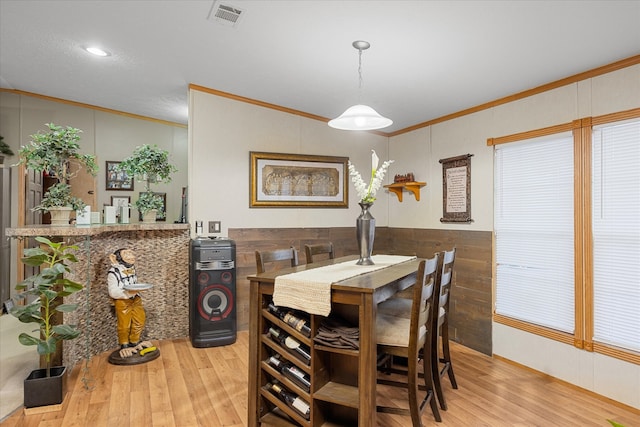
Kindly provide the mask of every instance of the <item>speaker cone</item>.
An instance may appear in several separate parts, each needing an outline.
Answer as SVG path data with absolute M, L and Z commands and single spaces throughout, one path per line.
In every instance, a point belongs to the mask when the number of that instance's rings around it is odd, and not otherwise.
M 233 278 L 232 272 L 226 271 L 221 273 L 220 280 L 225 284 L 229 284 L 232 282 Z
M 215 284 L 207 287 L 200 292 L 198 299 L 198 311 L 201 317 L 209 321 L 218 321 L 226 318 L 231 312 L 233 308 L 233 296 L 230 290 L 224 286 Z
M 200 285 L 204 285 L 208 283 L 210 279 L 210 275 L 208 273 L 204 272 L 200 272 L 199 274 L 198 272 L 197 280 Z

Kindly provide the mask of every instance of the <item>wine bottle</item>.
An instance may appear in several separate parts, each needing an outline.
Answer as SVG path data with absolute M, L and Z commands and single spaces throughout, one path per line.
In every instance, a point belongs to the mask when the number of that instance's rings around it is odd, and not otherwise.
M 308 325 L 309 321 L 297 315 L 292 311 L 285 311 L 274 305 L 271 302 L 268 306 L 268 309 L 286 323 L 298 331 L 302 333 L 308 337 L 310 337 L 311 333 L 310 327 Z
M 310 382 L 310 377 L 303 371 L 296 366 L 290 363 L 281 360 L 280 355 L 276 353 L 276 355 L 269 357 L 268 363 L 273 366 L 273 367 L 306 391 L 309 392 L 311 383 Z
M 294 354 L 298 355 L 308 366 L 311 360 L 310 351 L 309 347 L 301 343 L 297 340 L 289 335 L 283 332 L 279 328 L 270 327 L 269 330 L 270 335 L 289 351 Z
M 274 382 L 275 383 L 268 383 L 265 387 L 275 394 L 289 406 L 307 420 L 309 420 L 310 416 L 310 408 L 309 404 L 302 399 L 296 395 L 286 390 L 278 384 Z

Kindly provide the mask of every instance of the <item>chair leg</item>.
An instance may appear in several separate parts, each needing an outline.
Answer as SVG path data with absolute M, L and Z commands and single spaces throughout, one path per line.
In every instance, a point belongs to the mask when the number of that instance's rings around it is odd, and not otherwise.
M 425 403 L 427 398 L 429 401 L 432 413 L 436 422 L 441 422 L 442 420 L 436 400 L 434 376 L 433 375 L 433 357 L 432 351 L 428 351 L 428 343 L 423 350 L 423 373 L 424 387 L 427 393 L 423 404 Z M 431 344 L 431 350 L 434 347 Z
M 382 354 L 378 355 L 377 365 L 377 369 L 384 372 L 388 375 L 392 374 L 393 360 L 393 356 L 389 354 Z
M 439 360 L 440 360 L 438 352 L 439 347 L 437 329 L 432 343 L 431 350 L 430 362 L 434 388 L 436 396 L 442 410 L 447 410 L 447 406 L 442 388 L 441 375 L 439 365 Z
M 431 357 L 430 353 L 425 353 L 428 355 L 423 359 L 416 358 L 415 362 L 409 361 L 406 370 L 392 368 L 392 372 L 401 374 L 406 377 L 406 382 L 382 378 L 378 375 L 377 383 L 406 389 L 409 402 L 409 409 L 377 405 L 376 408 L 378 412 L 409 416 L 412 418 L 412 427 L 423 427 L 421 420 L 421 415 L 427 403 L 429 403 L 436 423 L 442 421 L 437 404 L 433 384 L 433 377 L 429 368 Z M 421 359 L 423 366 L 423 372 L 419 372 L 418 368 Z M 420 398 L 420 392 L 425 392 L 421 400 Z M 419 378 L 424 379 L 424 384 L 420 383 Z M 381 374 L 384 375 L 385 371 L 380 369 Z
M 448 373 L 448 376 L 453 389 L 457 389 L 458 388 L 453 369 L 449 346 L 448 322 L 446 319 L 442 326 L 441 333 L 442 343 L 443 357 L 442 359 L 445 364 L 445 368 Z
M 418 400 L 418 383 L 417 360 L 409 361 L 408 372 L 408 390 L 409 406 L 412 423 L 413 427 L 423 427 L 421 420 L 419 405 Z

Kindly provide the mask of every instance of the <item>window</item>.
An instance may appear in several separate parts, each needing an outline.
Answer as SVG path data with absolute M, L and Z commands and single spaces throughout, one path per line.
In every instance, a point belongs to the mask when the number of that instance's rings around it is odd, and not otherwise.
M 489 140 L 487 144 L 495 146 L 495 205 L 494 214 L 496 285 L 494 321 L 640 365 L 640 226 L 640 108 L 604 116 L 577 120 L 572 123 Z
M 497 146 L 495 152 L 495 218 L 494 225 L 496 244 L 496 313 L 572 334 L 574 330 L 574 261 L 573 156 L 573 141 L 571 132 L 550 137 L 532 139 L 516 143 Z
M 592 139 L 592 222 L 593 244 L 593 322 L 594 328 L 593 341 L 633 350 L 640 352 L 640 144 L 640 121 L 616 123 L 594 128 Z

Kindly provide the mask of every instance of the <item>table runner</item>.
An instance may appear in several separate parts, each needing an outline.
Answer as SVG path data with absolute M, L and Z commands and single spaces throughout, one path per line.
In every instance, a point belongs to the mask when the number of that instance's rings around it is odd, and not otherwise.
M 328 316 L 331 310 L 331 284 L 394 265 L 416 259 L 416 256 L 375 255 L 371 257 L 375 265 L 356 265 L 356 260 L 321 267 L 275 277 L 273 303 L 278 306 L 283 306 L 304 311 L 311 314 Z

